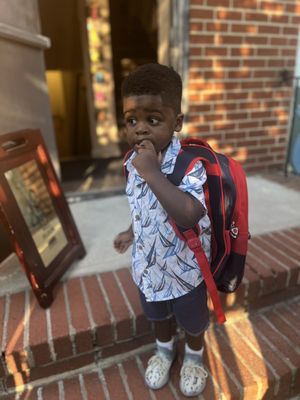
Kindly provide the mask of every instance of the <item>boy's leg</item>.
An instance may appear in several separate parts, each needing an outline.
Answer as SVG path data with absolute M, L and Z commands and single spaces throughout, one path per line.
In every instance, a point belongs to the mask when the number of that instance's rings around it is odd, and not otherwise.
M 204 350 L 204 334 L 209 324 L 209 313 L 207 305 L 207 294 L 204 282 L 187 294 L 176 300 L 173 306 L 175 316 L 179 325 L 184 329 L 186 338 L 185 351 L 184 359 L 180 374 L 180 388 L 183 394 L 187 396 L 194 396 L 198 395 L 204 390 L 208 374 L 204 368 L 202 359 Z
M 180 373 L 180 388 L 182 393 L 188 397 L 192 396 L 196 396 L 203 392 L 205 387 L 208 374 L 204 367 L 203 363 L 204 341 L 204 331 L 200 334 L 195 336 L 191 335 L 186 332 L 186 336 L 185 353 L 182 367 Z
M 174 331 L 173 318 L 167 318 L 167 319 L 160 321 L 154 321 L 154 332 L 156 340 L 160 341 L 161 342 L 167 342 L 171 341 L 174 336 L 175 332 Z
M 141 303 L 146 317 L 154 323 L 154 330 L 156 341 L 156 353 L 149 359 L 145 374 L 145 381 L 148 387 L 152 389 L 158 389 L 165 385 L 169 378 L 169 372 L 175 356 L 175 350 L 173 332 L 172 310 L 168 301 L 152 302 L 146 302 L 144 295 L 140 292 Z
M 203 348 L 204 344 L 204 336 L 205 332 L 204 332 L 197 336 L 193 336 L 189 334 L 186 331 L 185 335 L 186 339 L 186 342 L 191 350 L 195 351 L 199 351 Z

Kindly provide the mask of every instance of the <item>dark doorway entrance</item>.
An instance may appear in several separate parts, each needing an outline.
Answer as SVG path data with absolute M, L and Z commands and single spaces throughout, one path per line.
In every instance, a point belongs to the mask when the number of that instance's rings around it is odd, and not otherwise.
M 158 26 L 157 1 L 149 0 L 110 0 L 111 30 L 112 41 L 113 63 L 115 86 L 116 109 L 118 124 L 122 126 L 122 117 L 121 94 L 120 90 L 122 81 L 127 74 L 137 66 L 145 63 L 157 61 L 158 47 Z
M 46 73 L 54 126 L 59 156 L 61 161 L 84 156 L 89 156 L 91 152 L 90 133 L 86 95 L 86 85 L 84 73 L 81 30 L 79 20 L 77 2 L 72 0 L 44 0 L 39 3 L 42 33 L 50 38 L 51 42 L 51 48 L 45 52 Z

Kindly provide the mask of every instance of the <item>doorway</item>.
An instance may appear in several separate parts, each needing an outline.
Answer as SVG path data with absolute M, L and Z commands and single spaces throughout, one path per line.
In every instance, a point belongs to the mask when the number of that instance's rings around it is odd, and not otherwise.
M 45 52 L 46 75 L 50 100 L 57 146 L 60 161 L 89 156 L 91 151 L 90 132 L 87 103 L 85 75 L 84 76 L 82 42 L 80 26 L 78 15 L 78 10 L 73 0 L 44 0 L 39 3 L 40 11 L 41 29 L 43 34 L 51 39 L 51 48 Z
M 62 182 L 66 191 L 85 191 L 123 186 L 122 175 L 122 158 L 128 149 L 124 135 L 121 96 L 121 83 L 125 76 L 137 66 L 149 62 L 155 62 L 158 58 L 158 0 L 152 0 L 70 0 L 44 0 L 39 3 L 42 33 L 51 39 L 51 48 L 45 52 L 46 73 L 56 139 L 61 169 Z M 104 119 L 113 113 L 104 111 L 102 86 L 106 84 L 113 89 L 113 111 L 116 123 L 118 155 L 101 156 L 106 153 L 98 150 L 103 146 L 98 136 L 100 132 L 109 139 L 112 124 Z M 108 14 L 110 40 L 101 36 L 104 31 L 103 18 Z M 108 58 L 107 54 L 111 54 L 111 62 L 106 63 L 105 69 L 110 64 L 111 74 L 102 73 L 103 56 Z M 90 71 L 86 70 L 86 57 L 90 56 Z M 97 41 L 98 55 L 94 54 L 96 47 L 91 38 Z M 91 36 L 91 26 L 93 22 L 96 29 Z M 83 22 L 79 11 L 81 6 L 83 10 Z M 93 65 L 95 59 L 98 66 Z M 109 82 L 105 77 L 110 76 Z

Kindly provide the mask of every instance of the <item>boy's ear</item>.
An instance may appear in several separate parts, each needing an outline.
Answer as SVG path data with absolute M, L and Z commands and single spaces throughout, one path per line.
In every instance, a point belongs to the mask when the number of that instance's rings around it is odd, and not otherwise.
M 181 113 L 176 116 L 176 122 L 175 129 L 173 129 L 177 132 L 180 132 L 182 128 L 183 123 L 184 115 L 185 114 Z

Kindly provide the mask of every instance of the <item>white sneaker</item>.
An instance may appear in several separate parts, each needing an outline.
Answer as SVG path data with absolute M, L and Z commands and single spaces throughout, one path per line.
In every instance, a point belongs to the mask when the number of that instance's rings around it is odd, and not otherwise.
M 199 356 L 197 356 L 190 354 L 186 354 L 184 358 L 183 364 L 180 373 L 180 389 L 183 394 L 188 397 L 196 396 L 203 392 L 206 385 L 206 381 L 208 374 L 203 365 L 202 360 Z
M 145 382 L 148 387 L 152 389 L 159 389 L 165 385 L 168 382 L 169 378 L 170 369 L 175 357 L 175 348 L 173 351 L 160 347 L 158 347 L 156 354 L 149 359 L 147 368 L 145 372 Z

